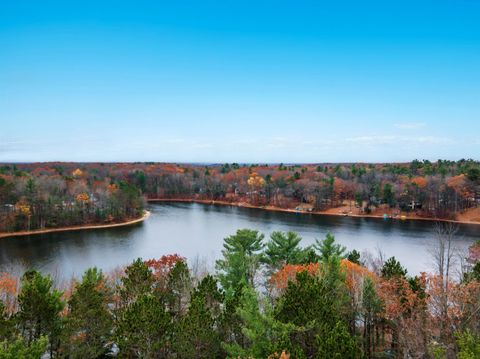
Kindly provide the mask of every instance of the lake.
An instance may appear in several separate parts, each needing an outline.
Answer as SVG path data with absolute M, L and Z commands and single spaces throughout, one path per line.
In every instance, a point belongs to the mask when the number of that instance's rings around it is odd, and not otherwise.
M 157 258 L 165 254 L 177 253 L 191 260 L 199 258 L 208 262 L 212 269 L 214 260 L 220 256 L 224 237 L 234 233 L 238 228 L 249 228 L 259 230 L 267 236 L 274 230 L 298 232 L 303 238 L 303 245 L 312 244 L 316 238 L 324 238 L 327 232 L 332 232 L 337 240 L 349 249 L 368 250 L 375 253 L 379 247 L 387 256 L 395 256 L 408 270 L 410 274 L 417 274 L 421 271 L 432 271 L 433 265 L 428 253 L 434 242 L 433 223 L 421 221 L 405 221 L 289 213 L 271 212 L 256 209 L 189 203 L 163 203 L 148 205 L 152 214 L 144 223 L 128 227 L 82 231 L 61 232 L 30 236 L 5 238 L 0 239 L 0 267 L 4 270 L 14 271 L 31 267 L 65 278 L 72 276 L 79 276 L 88 267 L 95 266 L 107 270 L 126 264 L 139 257 L 146 259 Z M 472 243 L 480 238 L 480 226 L 468 225 L 461 225 L 456 243 L 457 247 L 464 250 Z

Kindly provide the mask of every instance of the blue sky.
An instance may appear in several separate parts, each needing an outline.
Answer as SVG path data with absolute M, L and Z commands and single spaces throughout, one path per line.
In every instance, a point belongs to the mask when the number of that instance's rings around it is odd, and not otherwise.
M 268 162 L 405 161 L 413 159 L 439 159 L 480 158 L 480 2 L 475 0 L 399 1 L 150 1 L 80 1 L 19 1 L 0 2 L 0 161 L 162 161 L 185 162 Z

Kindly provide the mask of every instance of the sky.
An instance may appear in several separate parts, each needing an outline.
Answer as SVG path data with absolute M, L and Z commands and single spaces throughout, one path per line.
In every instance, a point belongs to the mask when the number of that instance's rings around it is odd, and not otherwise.
M 395 162 L 416 159 L 480 159 L 480 2 L 476 0 L 330 1 L 208 1 L 18 1 L 0 1 L 0 162 L 65 161 L 252 162 Z

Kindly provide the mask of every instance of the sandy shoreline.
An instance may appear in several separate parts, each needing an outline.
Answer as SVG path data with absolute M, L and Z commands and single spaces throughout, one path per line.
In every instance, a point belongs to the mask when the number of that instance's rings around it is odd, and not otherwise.
M 6 232 L 0 233 L 0 238 L 34 235 L 55 232 L 78 231 L 81 230 L 89 230 L 109 228 L 128 226 L 140 223 L 147 219 L 152 212 L 146 211 L 142 217 L 124 222 L 119 223 L 90 225 L 53 228 L 42 229 L 36 230 L 16 232 Z
M 347 214 L 323 211 L 314 211 L 310 212 L 293 209 L 288 209 L 271 206 L 256 206 L 246 203 L 239 203 L 223 201 L 192 199 L 166 199 L 162 198 L 160 199 L 148 199 L 147 202 L 175 202 L 194 203 L 209 204 L 257 209 L 276 212 L 282 212 L 302 214 L 307 214 L 329 216 L 354 217 L 361 218 L 369 218 L 384 219 L 383 215 L 365 214 L 355 214 L 351 213 Z M 442 219 L 420 217 L 404 216 L 403 217 L 389 218 L 386 220 L 411 221 L 417 221 L 442 222 L 471 225 L 480 225 L 480 222 L 472 221 L 466 221 Z

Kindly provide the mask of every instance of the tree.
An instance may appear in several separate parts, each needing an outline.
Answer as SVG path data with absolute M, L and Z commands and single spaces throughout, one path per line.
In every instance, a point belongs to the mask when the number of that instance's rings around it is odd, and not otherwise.
M 467 173 L 467 176 L 470 181 L 475 182 L 479 182 L 480 180 L 480 169 L 478 168 L 470 168 Z
M 350 262 L 361 265 L 360 258 L 360 254 L 361 253 L 354 249 L 355 250 L 349 251 L 346 257 Z
M 404 268 L 399 261 L 396 260 L 395 257 L 390 257 L 384 264 L 381 270 L 381 273 L 382 277 L 388 279 L 398 277 L 405 277 L 407 273 L 407 269 Z
M 366 357 L 370 359 L 375 351 L 375 325 L 377 321 L 377 318 L 382 308 L 382 304 L 381 301 L 377 295 L 373 281 L 368 277 L 364 279 L 362 298 L 362 307 L 361 312 L 363 319 L 363 349 Z
M 241 345 L 237 343 L 223 343 L 229 357 L 235 358 L 239 357 L 244 358 L 267 358 L 270 354 L 292 348 L 289 338 L 290 333 L 294 326 L 288 323 L 282 323 L 274 318 L 274 314 L 268 303 L 264 303 L 262 313 L 257 294 L 253 288 L 248 286 L 244 286 L 238 307 L 237 312 L 242 322 L 242 331 L 247 340 Z
M 473 334 L 469 331 L 465 331 L 465 332 L 457 334 L 457 341 L 459 348 L 458 359 L 475 359 L 480 358 L 480 335 Z
M 58 346 L 58 339 L 62 324 L 60 313 L 63 309 L 65 304 L 61 298 L 62 294 L 60 291 L 53 289 L 53 282 L 50 276 L 43 276 L 38 272 L 34 270 L 30 270 L 23 275 L 21 283 L 21 289 L 18 296 L 19 310 L 17 317 L 21 332 L 29 345 L 43 336 L 48 336 L 50 344 L 50 353 L 52 354 Z
M 173 333 L 171 317 L 166 311 L 163 304 L 160 299 L 151 294 L 140 294 L 135 302 L 131 303 L 121 311 L 117 325 L 115 335 L 120 351 L 121 357 L 131 357 L 150 358 L 167 357 Z
M 324 263 L 328 262 L 331 257 L 344 258 L 344 252 L 346 251 L 346 247 L 335 243 L 335 237 L 331 233 L 327 233 L 325 240 L 316 240 L 314 247 L 318 252 L 319 260 Z
M 238 346 L 242 348 L 246 345 L 246 338 L 242 331 L 243 325 L 244 327 L 243 321 L 238 312 L 238 309 L 240 305 L 245 285 L 241 285 L 236 288 L 232 295 L 225 297 L 222 311 L 219 322 L 219 332 L 221 335 L 222 347 L 226 348 L 229 346 Z
M 109 310 L 109 305 L 111 300 L 111 296 L 109 290 L 106 286 L 102 272 L 94 268 L 90 268 L 84 274 L 81 282 L 77 285 L 68 303 L 69 312 L 67 317 L 66 332 L 67 337 L 66 350 L 70 358 L 84 358 L 88 357 L 92 358 L 100 356 L 108 351 L 107 345 L 109 342 L 112 329 L 112 317 Z
M 290 231 L 287 233 L 276 231 L 271 234 L 269 243 L 267 242 L 264 254 L 263 262 L 268 266 L 270 274 L 271 273 L 275 272 L 286 264 L 300 264 L 304 257 L 304 251 L 299 246 L 299 244 L 302 239 L 298 234 Z
M 139 296 L 151 293 L 154 279 L 151 269 L 139 258 L 125 269 L 125 276 L 121 277 L 122 286 L 120 289 L 120 295 L 124 304 L 127 304 L 135 301 Z
M 10 317 L 6 312 L 5 307 L 2 300 L 0 300 L 0 342 L 4 340 L 10 339 L 12 337 L 14 330 L 14 325 L 13 318 Z
M 223 289 L 230 294 L 243 282 L 253 286 L 256 273 L 259 267 L 262 256 L 261 250 L 265 247 L 262 242 L 264 238 L 264 234 L 259 234 L 258 231 L 247 229 L 240 229 L 235 234 L 224 239 L 224 251 L 222 249 L 223 259 L 217 260 L 216 265 L 218 277 Z
M 458 226 L 451 223 L 443 223 L 439 222 L 435 224 L 434 230 L 436 242 L 432 252 L 433 259 L 438 275 L 448 281 L 452 265 L 454 265 L 454 260 L 456 252 L 456 249 L 454 245 L 454 240 L 458 230 Z
M 361 357 L 361 352 L 354 337 L 349 333 L 347 327 L 344 322 L 338 321 L 333 328 L 328 327 L 322 328 L 321 333 L 317 337 L 317 353 L 316 358 L 329 359 L 356 359 Z
M 457 225 L 450 223 L 436 223 L 435 228 L 435 233 L 436 241 L 435 246 L 432 251 L 433 260 L 437 270 L 438 280 L 438 291 L 440 319 L 440 338 L 442 341 L 451 336 L 450 329 L 446 324 L 448 321 L 448 313 L 451 305 L 450 296 L 450 286 L 451 282 L 450 275 L 451 269 L 454 263 L 456 249 L 454 246 L 454 240 L 458 229 Z
M 42 336 L 38 339 L 34 340 L 29 344 L 25 343 L 22 338 L 18 338 L 13 341 L 6 341 L 0 342 L 0 359 L 16 359 L 20 358 L 25 359 L 37 359 L 42 357 L 45 353 L 47 349 L 48 343 L 48 337 Z
M 318 335 L 322 336 L 335 328 L 337 322 L 344 321 L 347 314 L 349 301 L 345 285 L 345 278 L 340 268 L 340 263 L 337 257 L 333 256 L 322 266 L 320 274 L 312 275 L 305 271 L 297 273 L 295 280 L 289 282 L 283 295 L 279 300 L 275 309 L 276 319 L 284 323 L 290 323 L 296 326 L 293 335 L 305 357 L 315 357 L 319 350 Z M 295 356 L 299 356 L 298 352 Z
M 383 189 L 383 198 L 384 202 L 388 204 L 390 207 L 394 206 L 395 202 L 395 196 L 393 190 L 393 186 L 389 183 L 385 183 Z
M 181 317 L 185 314 L 188 302 L 190 298 L 190 294 L 192 286 L 189 269 L 185 261 L 177 261 L 168 275 L 166 292 L 164 295 L 170 313 L 177 319 Z
M 179 358 L 217 358 L 221 352 L 220 341 L 220 333 L 218 332 L 219 310 L 222 299 L 222 295 L 218 288 L 215 280 L 210 276 L 206 276 L 193 293 L 188 311 L 186 315 L 176 327 L 174 341 L 174 350 Z

